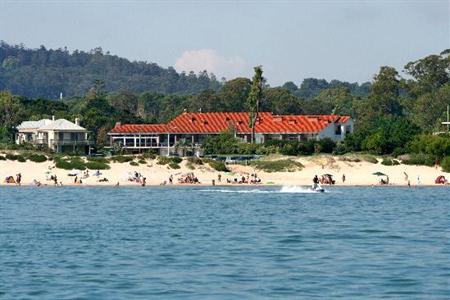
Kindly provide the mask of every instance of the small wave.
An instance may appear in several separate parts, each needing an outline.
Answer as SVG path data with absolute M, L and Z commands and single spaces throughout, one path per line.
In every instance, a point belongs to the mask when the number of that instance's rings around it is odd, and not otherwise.
M 228 189 L 204 189 L 202 190 L 197 190 L 200 192 L 208 192 L 227 193 L 275 193 L 278 191 L 272 191 L 255 189 L 247 190 Z
M 282 193 L 317 193 L 317 192 L 310 189 L 310 188 L 299 186 L 283 186 L 279 192 Z

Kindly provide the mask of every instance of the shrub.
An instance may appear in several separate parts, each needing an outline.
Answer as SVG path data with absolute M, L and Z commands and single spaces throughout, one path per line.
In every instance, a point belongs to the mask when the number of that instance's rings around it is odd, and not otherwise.
M 17 161 L 22 162 L 26 162 L 26 158 L 20 155 L 17 156 Z
M 301 163 L 288 159 L 283 159 L 285 160 L 268 161 L 260 160 L 250 162 L 251 165 L 260 170 L 267 172 L 291 172 L 295 171 L 300 170 L 304 167 Z
M 0 160 L 6 160 L 6 158 L 5 157 L 0 155 Z
M 134 157 L 130 156 L 125 156 L 117 155 L 119 156 L 114 156 L 110 158 L 110 161 L 114 162 L 123 163 L 129 162 L 133 161 Z
M 187 160 L 188 163 L 199 165 L 203 165 L 203 162 L 201 158 L 195 157 L 188 157 Z
M 47 157 L 45 155 L 37 154 L 31 154 L 26 157 L 31 161 L 41 163 L 39 162 L 43 162 L 47 161 Z
M 157 158 L 157 156 L 155 152 L 156 151 L 150 150 L 147 152 L 142 154 L 141 157 L 144 159 L 152 159 L 152 160 Z
M 205 159 L 204 162 L 208 163 L 210 167 L 217 171 L 225 172 L 229 172 L 229 170 L 223 161 L 218 161 L 209 159 Z
M 110 169 L 110 166 L 106 163 L 99 161 L 89 161 L 85 163 L 86 168 L 90 169 L 91 170 L 105 170 Z
M 369 155 L 365 155 L 362 157 L 363 161 L 375 164 L 379 163 L 378 162 L 378 160 L 373 156 Z
M 441 164 L 442 170 L 445 172 L 450 172 L 450 156 L 446 156 L 446 157 L 442 159 Z
M 146 160 L 141 158 L 141 159 L 138 160 L 138 163 L 141 164 L 146 164 Z
M 103 157 L 87 157 L 87 160 L 90 162 L 97 162 L 105 164 L 108 164 L 109 162 L 109 160 L 107 158 Z
M 58 158 L 55 157 L 55 164 L 56 168 L 58 168 L 68 170 L 76 169 L 80 170 L 84 170 L 86 169 L 86 165 L 82 159 L 78 157 L 72 157 L 68 159 Z
M 419 165 L 434 166 L 435 162 L 435 160 L 434 156 L 423 154 L 411 154 L 409 157 L 402 160 L 402 163 L 408 165 Z
M 182 162 L 182 158 L 178 157 L 170 157 L 171 161 L 178 164 Z
M 159 156 L 158 159 L 157 164 L 164 165 L 172 163 L 178 164 L 182 162 L 182 158 L 178 157 L 171 157 L 163 156 Z
M 400 164 L 398 160 L 396 160 L 388 158 L 383 158 L 382 162 L 380 163 L 383 165 L 389 166 L 398 165 Z
M 165 165 L 170 163 L 171 162 L 171 158 L 166 156 L 158 156 L 157 160 L 157 164 L 161 165 Z
M 180 169 L 180 167 L 178 163 L 171 161 L 173 162 L 171 162 L 167 165 L 172 169 Z
M 7 160 L 13 160 L 13 161 L 18 159 L 18 155 L 7 153 L 5 157 Z
M 410 151 L 417 154 L 421 153 L 422 154 L 432 155 L 437 158 L 441 158 L 450 155 L 450 136 L 421 135 L 419 135 L 413 139 L 409 145 Z
M 136 161 L 131 161 L 129 164 L 132 166 L 139 166 L 139 163 L 135 162 Z

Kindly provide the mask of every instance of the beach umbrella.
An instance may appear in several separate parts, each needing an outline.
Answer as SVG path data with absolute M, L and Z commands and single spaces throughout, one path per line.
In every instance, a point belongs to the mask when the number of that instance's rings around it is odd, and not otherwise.
M 382 176 L 387 176 L 387 175 L 381 172 L 376 172 L 371 175 Z

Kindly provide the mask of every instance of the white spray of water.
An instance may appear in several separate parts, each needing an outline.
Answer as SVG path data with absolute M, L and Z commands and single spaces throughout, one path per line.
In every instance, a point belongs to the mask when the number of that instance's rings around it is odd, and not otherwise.
M 281 193 L 317 193 L 317 192 L 308 187 L 296 186 L 282 186 L 280 190 L 274 190 L 252 189 L 206 189 L 198 190 L 199 192 L 228 193 L 244 193 L 246 194 L 251 193 L 249 194 L 256 193 L 260 194 Z

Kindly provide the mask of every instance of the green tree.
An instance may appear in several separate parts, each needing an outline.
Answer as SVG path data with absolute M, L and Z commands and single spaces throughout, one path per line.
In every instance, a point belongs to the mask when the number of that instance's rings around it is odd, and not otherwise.
M 258 117 L 260 106 L 261 101 L 263 96 L 263 87 L 264 81 L 262 76 L 263 72 L 261 65 L 254 67 L 255 73 L 252 80 L 252 84 L 251 89 L 249 95 L 247 99 L 247 108 L 249 112 L 249 126 L 252 130 L 251 138 L 251 142 L 254 143 L 255 141 L 255 124 Z
M 367 100 L 361 108 L 363 109 L 358 113 L 362 120 L 366 122 L 369 122 L 381 117 L 390 115 L 393 116 L 398 116 L 402 115 L 402 107 L 399 100 L 400 86 L 400 80 L 397 71 L 391 67 L 384 66 L 380 68 L 379 73 L 374 76 L 374 81 L 372 85 L 370 93 Z
M 220 110 L 230 112 L 240 112 L 246 110 L 245 104 L 248 98 L 252 85 L 251 81 L 246 78 L 239 77 L 235 79 L 225 82 L 223 86 L 218 93 L 219 100 L 221 105 Z
M 10 92 L 6 91 L 0 91 L 0 139 L 4 141 L 13 141 L 13 127 L 18 125 L 20 120 L 21 110 L 21 105 L 20 100 L 16 97 L 12 96 Z
M 303 112 L 301 104 L 300 99 L 293 95 L 288 89 L 279 87 L 275 88 L 271 88 L 266 90 L 264 94 L 265 101 L 262 105 L 262 109 L 266 111 L 270 111 L 276 114 L 299 114 Z

